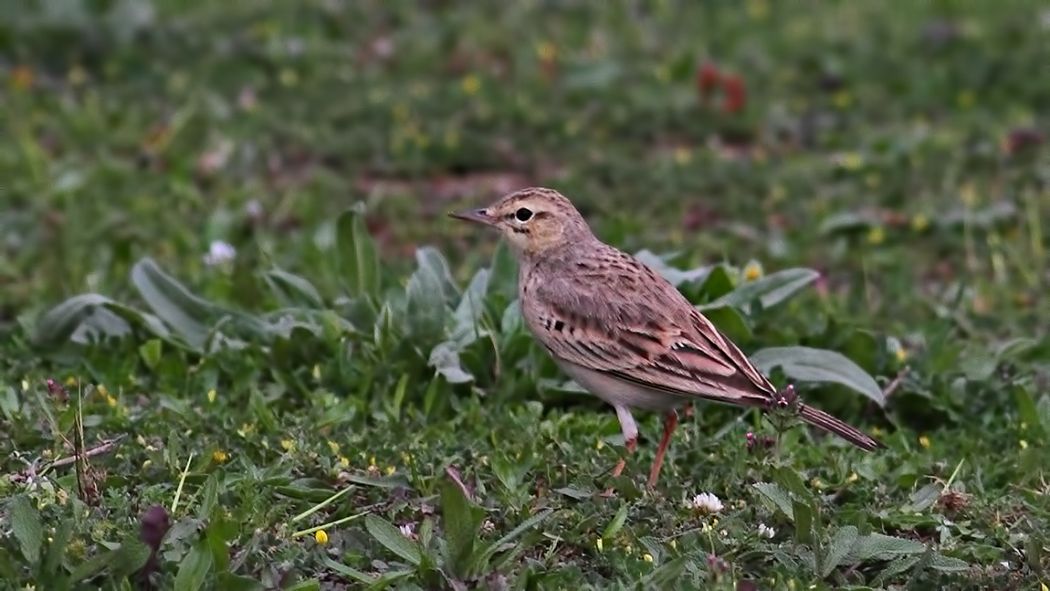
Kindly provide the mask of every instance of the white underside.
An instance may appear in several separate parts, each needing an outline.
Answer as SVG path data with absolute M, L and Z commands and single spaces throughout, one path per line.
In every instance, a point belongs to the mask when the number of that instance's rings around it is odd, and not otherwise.
M 638 431 L 629 409 L 636 408 L 647 410 L 665 412 L 684 406 L 688 402 L 686 398 L 641 386 L 562 360 L 556 360 L 557 364 L 577 383 L 586 390 L 613 406 L 616 410 L 623 434 L 626 440 L 636 439 Z

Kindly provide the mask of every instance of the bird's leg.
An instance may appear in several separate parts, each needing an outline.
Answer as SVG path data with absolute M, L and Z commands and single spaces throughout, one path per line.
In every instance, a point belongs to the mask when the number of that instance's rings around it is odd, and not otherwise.
M 664 428 L 664 432 L 658 448 L 651 468 L 647 485 L 650 489 L 654 488 L 658 479 L 664 459 L 665 454 L 670 442 L 671 437 L 677 426 L 678 422 L 678 416 L 676 410 L 672 410 L 665 415 Z
M 618 461 L 610 475 L 614 478 L 620 476 L 625 468 L 627 457 L 635 451 L 637 444 L 638 430 L 629 409 L 624 406 L 615 406 L 617 417 L 621 427 L 625 442 L 625 452 Z M 609 488 L 604 492 L 602 496 L 609 497 L 613 495 L 613 489 Z

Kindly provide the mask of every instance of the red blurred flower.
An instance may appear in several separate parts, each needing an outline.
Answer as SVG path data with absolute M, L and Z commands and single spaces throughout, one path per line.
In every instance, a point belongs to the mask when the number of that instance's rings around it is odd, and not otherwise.
M 746 87 L 744 81 L 736 74 L 724 76 L 722 82 L 724 96 L 722 109 L 724 113 L 733 114 L 738 113 L 744 109 L 746 105 Z
M 721 75 L 717 67 L 712 62 L 705 62 L 699 69 L 697 73 L 697 83 L 699 94 L 702 99 L 706 99 L 711 95 L 718 85 L 720 81 Z

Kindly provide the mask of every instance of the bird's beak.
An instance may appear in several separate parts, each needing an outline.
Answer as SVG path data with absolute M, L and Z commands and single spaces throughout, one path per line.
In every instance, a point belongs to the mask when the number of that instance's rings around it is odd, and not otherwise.
M 450 212 L 448 216 L 458 219 L 486 225 L 493 225 L 496 221 L 487 212 L 485 209 L 477 209 L 461 212 Z

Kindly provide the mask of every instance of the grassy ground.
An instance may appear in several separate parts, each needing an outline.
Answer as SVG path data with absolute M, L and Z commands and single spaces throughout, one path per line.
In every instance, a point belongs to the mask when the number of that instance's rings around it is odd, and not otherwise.
M 4 11 L 0 27 L 3 135 L 0 155 L 0 587 L 122 588 L 145 571 L 161 589 L 436 588 L 1033 588 L 1049 580 L 1047 442 L 1050 435 L 1050 280 L 1049 15 L 1040 3 L 675 3 L 492 3 L 466 8 L 443 2 L 276 3 L 72 2 L 54 13 L 40 7 Z M 658 490 L 640 490 L 660 426 L 658 416 L 641 421 L 646 439 L 623 479 L 607 477 L 623 445 L 613 413 L 573 390 L 522 329 L 513 304 L 515 269 L 493 238 L 445 219 L 443 213 L 531 183 L 555 186 L 575 199 L 603 238 L 630 251 L 664 252 L 667 269 L 697 270 L 680 287 L 712 316 L 747 351 L 799 345 L 841 352 L 859 366 L 851 387 L 798 382 L 806 399 L 876 433 L 889 448 L 870 455 L 796 428 L 780 436 L 755 414 L 704 406 L 681 426 Z M 719 496 L 723 509 L 707 515 L 685 503 L 703 491 Z M 217 240 L 237 249 L 231 260 L 204 260 Z M 699 87 L 703 63 L 716 68 L 718 85 Z M 619 492 L 611 500 L 594 496 L 610 484 Z

